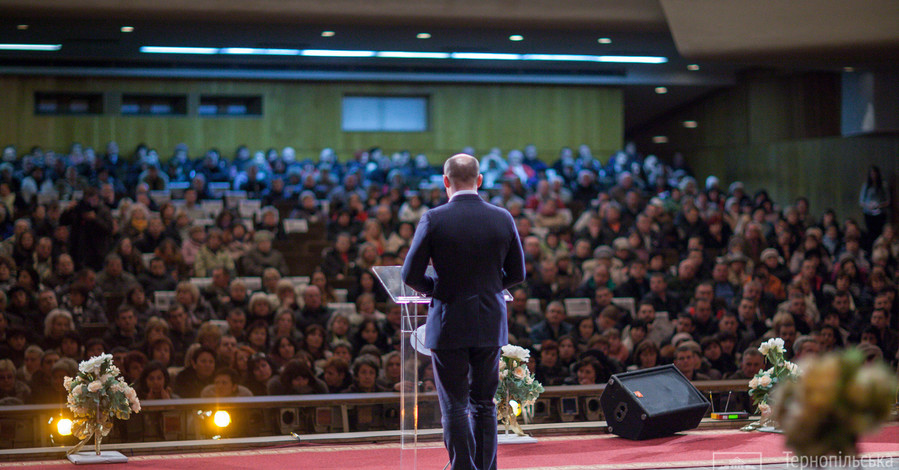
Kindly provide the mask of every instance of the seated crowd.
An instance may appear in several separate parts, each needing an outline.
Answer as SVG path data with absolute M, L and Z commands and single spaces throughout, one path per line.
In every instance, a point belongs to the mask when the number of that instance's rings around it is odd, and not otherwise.
M 392 391 L 411 386 L 401 384 L 401 308 L 391 302 L 371 272 L 371 266 L 401 264 L 422 213 L 447 201 L 436 168 L 424 157 L 401 152 L 387 157 L 374 147 L 341 163 L 328 148 L 316 160 L 299 160 L 291 147 L 252 154 L 242 145 L 229 162 L 212 149 L 195 162 L 182 144 L 166 162 L 143 144 L 127 160 L 111 142 L 102 156 L 77 144 L 65 155 L 34 148 L 21 157 L 12 146 L 3 150 L 0 180 L 0 404 L 65 403 L 62 377 L 75 375 L 78 361 L 108 352 L 143 399 Z M 551 165 L 538 158 L 536 146 L 507 153 L 492 148 L 482 159 L 483 197 L 513 214 L 526 255 L 527 281 L 513 289 L 508 318 L 510 342 L 533 350 L 531 368 L 544 385 L 603 383 L 614 373 L 672 363 L 691 380 L 751 378 L 765 363 L 756 348 L 765 338 L 782 337 L 792 359 L 854 345 L 895 365 L 898 351 L 896 277 L 899 243 L 891 224 L 880 233 L 865 233 L 853 219 L 838 220 L 832 210 L 814 216 L 805 197 L 782 209 L 762 189 L 751 195 L 738 181 L 725 188 L 712 176 L 700 187 L 681 157 L 668 165 L 653 156 L 641 157 L 630 144 L 603 165 L 586 147 L 562 149 Z M 327 245 L 306 284 L 294 284 L 285 254 L 274 247 L 289 238 L 283 218 L 300 219 L 322 228 Z M 223 198 L 211 188 L 217 183 L 261 203 L 251 215 L 225 200 L 217 214 L 208 214 L 203 202 Z M 422 390 L 434 388 L 429 360 L 421 364 Z M 163 308 L 154 301 L 156 292 L 174 292 L 172 302 Z M 261 278 L 260 285 L 248 288 L 246 277 Z M 345 299 L 333 288 L 336 283 L 347 286 Z M 335 302 L 353 303 L 355 309 L 333 308 Z M 208 278 L 202 288 L 191 278 Z M 169 189 L 170 199 L 154 197 Z

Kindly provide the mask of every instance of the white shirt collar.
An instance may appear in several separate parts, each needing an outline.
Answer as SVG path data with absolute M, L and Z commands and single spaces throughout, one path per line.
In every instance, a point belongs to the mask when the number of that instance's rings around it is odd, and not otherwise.
M 475 189 L 471 189 L 467 190 L 460 190 L 455 192 L 450 199 L 451 202 L 456 196 L 463 195 L 471 195 L 469 194 L 477 195 L 479 194 L 477 190 Z

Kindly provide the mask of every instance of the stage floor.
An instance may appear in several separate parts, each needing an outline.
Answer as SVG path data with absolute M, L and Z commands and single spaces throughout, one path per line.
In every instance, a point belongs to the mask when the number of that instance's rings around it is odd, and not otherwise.
M 539 437 L 536 444 L 500 445 L 498 460 L 500 470 L 596 470 L 619 469 L 753 469 L 770 470 L 810 468 L 810 462 L 797 461 L 783 446 L 784 438 L 781 434 L 720 430 L 693 430 L 668 437 L 644 441 L 630 441 L 613 435 L 592 433 L 576 435 Z M 154 469 L 191 470 L 213 468 L 217 470 L 278 470 L 283 469 L 352 470 L 392 470 L 400 468 L 401 457 L 408 468 L 410 459 L 415 458 L 419 469 L 440 470 L 446 465 L 446 453 L 439 442 L 423 443 L 416 451 L 402 450 L 396 442 L 342 444 L 282 443 L 265 448 L 213 452 L 131 455 L 128 469 Z M 882 468 L 899 469 L 899 425 L 893 424 L 862 440 L 861 468 Z M 0 463 L 0 468 L 36 468 L 52 470 L 70 469 L 72 464 L 64 459 Z M 79 465 L 79 470 L 116 468 L 108 465 Z M 831 461 L 817 468 L 850 468 Z M 126 446 L 116 446 L 123 454 L 130 455 Z

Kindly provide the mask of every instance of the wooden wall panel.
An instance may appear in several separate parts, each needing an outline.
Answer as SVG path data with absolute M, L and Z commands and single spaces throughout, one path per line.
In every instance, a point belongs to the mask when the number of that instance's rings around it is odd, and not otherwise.
M 818 214 L 831 207 L 842 217 L 852 217 L 858 220 L 863 220 L 858 204 L 858 195 L 870 165 L 879 166 L 893 193 L 893 208 L 899 204 L 899 157 L 899 136 L 871 136 L 867 137 L 843 138 L 838 137 L 779 142 L 734 148 L 705 149 L 692 155 L 690 161 L 697 175 L 702 179 L 711 174 L 719 176 L 725 185 L 735 181 L 743 181 L 750 193 L 765 188 L 774 200 L 783 205 L 791 204 L 798 196 L 809 197 L 813 213 Z
M 116 140 L 125 153 L 141 142 L 159 150 L 161 158 L 167 158 L 176 144 L 186 142 L 195 156 L 207 148 L 216 146 L 225 156 L 231 156 L 237 145 L 246 144 L 253 150 L 292 145 L 300 157 L 316 157 L 323 147 L 333 147 L 343 159 L 360 149 L 378 146 L 389 152 L 404 149 L 428 154 L 436 162 L 470 144 L 480 153 L 496 146 L 506 151 L 534 142 L 545 159 L 554 159 L 561 146 L 589 144 L 596 155 L 604 157 L 621 148 L 623 139 L 623 100 L 621 89 L 606 87 L 496 85 L 341 83 L 288 82 L 284 81 L 93 79 L 43 77 L 0 77 L 0 112 L 5 122 L 0 128 L 0 144 L 13 144 L 23 150 L 37 144 L 58 151 L 66 150 L 74 141 L 100 149 L 110 140 Z M 120 116 L 116 103 L 108 100 L 107 113 L 99 116 L 36 116 L 33 111 L 34 91 L 100 91 L 115 99 L 123 92 L 136 93 L 188 94 L 193 115 L 172 117 Z M 341 131 L 341 96 L 353 93 L 395 95 L 426 95 L 430 97 L 430 130 L 422 133 L 347 133 Z M 263 117 L 197 117 L 195 113 L 198 96 L 204 94 L 263 95 Z
M 843 217 L 862 218 L 857 202 L 858 192 L 870 164 L 878 164 L 894 188 L 899 184 L 899 136 L 876 136 L 845 138 L 839 136 L 840 96 L 839 75 L 830 73 L 814 73 L 783 77 L 763 70 L 744 74 L 734 87 L 718 92 L 692 104 L 633 136 L 641 152 L 668 158 L 676 151 L 682 152 L 694 170 L 700 183 L 709 175 L 717 175 L 725 186 L 735 181 L 743 181 L 751 193 L 764 188 L 781 205 L 791 204 L 799 195 L 808 197 L 816 213 L 832 207 Z M 667 135 L 670 141 L 665 145 L 653 144 L 650 138 L 655 135 Z M 685 129 L 681 123 L 689 118 L 698 122 L 697 129 Z

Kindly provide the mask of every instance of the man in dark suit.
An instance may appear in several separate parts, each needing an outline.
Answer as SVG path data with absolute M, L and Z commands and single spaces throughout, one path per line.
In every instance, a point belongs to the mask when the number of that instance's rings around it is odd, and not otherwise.
M 482 181 L 477 160 L 469 155 L 459 154 L 448 159 L 444 166 L 444 183 L 450 202 L 427 212 L 421 218 L 402 270 L 403 281 L 414 289 L 432 297 L 426 328 L 426 346 L 430 348 L 442 417 L 445 444 L 454 470 L 496 470 L 497 429 L 496 410 L 493 398 L 498 386 L 498 363 L 501 346 L 507 344 L 508 332 L 506 304 L 501 291 L 525 280 L 524 256 L 515 224 L 509 213 L 482 200 L 476 192 Z M 432 277 L 424 275 L 430 259 L 438 276 Z

